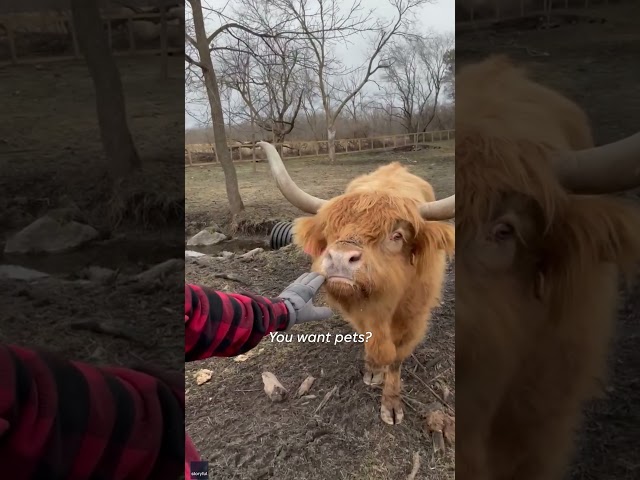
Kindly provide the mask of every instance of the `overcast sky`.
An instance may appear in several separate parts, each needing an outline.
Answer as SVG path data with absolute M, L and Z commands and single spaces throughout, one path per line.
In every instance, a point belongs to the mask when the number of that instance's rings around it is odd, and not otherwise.
M 430 31 L 441 33 L 454 32 L 455 16 L 455 0 L 434 0 L 431 4 L 423 5 L 420 9 L 416 9 L 417 29 L 426 33 Z M 368 46 L 365 38 L 353 37 L 347 48 L 341 49 L 337 52 L 345 63 L 354 66 L 360 65 L 365 61 L 365 57 Z M 387 0 L 362 0 L 363 9 L 374 9 L 376 15 L 387 21 L 395 14 L 394 10 Z M 186 97 L 187 109 L 202 119 L 207 111 L 190 102 L 189 94 Z M 228 0 L 203 0 L 203 5 L 208 5 L 214 8 L 225 4 Z M 185 118 L 186 128 L 191 128 L 199 126 L 198 122 L 185 112 Z M 207 26 L 209 32 L 221 24 L 212 20 Z M 191 13 L 187 11 L 186 18 L 191 19 Z M 351 2 L 344 1 L 346 5 L 351 5 Z M 188 1 L 186 2 L 187 10 L 189 7 Z M 231 5 L 234 0 L 230 0 Z

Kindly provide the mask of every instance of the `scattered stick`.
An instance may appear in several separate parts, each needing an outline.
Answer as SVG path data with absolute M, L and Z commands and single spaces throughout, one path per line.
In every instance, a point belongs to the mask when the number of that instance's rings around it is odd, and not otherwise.
M 336 384 L 325 396 L 314 412 L 315 415 L 320 409 L 324 407 L 334 393 L 337 391 L 338 387 Z
M 405 395 L 402 396 L 403 400 L 408 400 L 423 407 L 427 407 L 429 406 L 425 404 L 405 394 Z
M 412 469 L 410 473 L 407 477 L 407 480 L 415 480 L 415 479 L 420 467 L 420 456 L 418 452 L 415 452 L 413 456 L 413 464 Z
M 416 374 L 414 373 L 410 370 L 408 370 L 411 374 L 427 388 L 432 394 L 435 398 L 439 400 L 442 404 L 448 408 L 453 412 L 454 410 L 449 404 L 442 399 L 440 395 L 433 390 L 429 385 Z
M 413 359 L 415 360 L 418 365 L 422 367 L 425 371 L 427 371 L 442 361 L 443 358 L 439 356 L 429 362 L 425 365 L 422 364 L 417 358 L 415 354 L 412 354 Z
M 441 372 L 433 377 L 427 381 L 428 384 L 432 383 L 447 373 L 451 368 L 452 367 L 447 367 Z
M 116 328 L 108 323 L 95 321 L 83 321 L 70 324 L 70 327 L 75 330 L 85 330 L 101 334 L 106 334 L 118 338 L 125 339 L 130 341 L 137 342 L 137 339 L 131 335 Z

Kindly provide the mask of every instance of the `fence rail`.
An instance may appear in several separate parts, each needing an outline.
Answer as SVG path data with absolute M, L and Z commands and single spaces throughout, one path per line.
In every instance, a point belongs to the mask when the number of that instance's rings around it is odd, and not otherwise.
M 340 139 L 335 141 L 337 155 L 342 155 L 362 152 L 377 151 L 391 148 L 424 146 L 432 143 L 455 139 L 455 130 L 448 130 L 434 131 L 406 134 L 387 135 L 375 137 L 348 139 Z M 320 141 L 292 141 L 280 143 L 272 143 L 280 152 L 283 159 L 313 157 L 328 153 L 328 140 Z M 185 167 L 218 164 L 214 144 L 186 144 L 185 149 Z M 262 149 L 249 142 L 244 143 L 236 142 L 227 145 L 234 161 L 262 161 L 266 158 Z
M 82 58 L 70 11 L 52 12 L 44 12 L 0 15 L 0 42 L 5 41 L 8 45 L 9 60 L 0 59 L 0 66 L 8 65 L 27 64 L 73 60 Z M 107 33 L 109 46 L 117 56 L 138 55 L 161 55 L 165 60 L 172 53 L 183 53 L 185 48 L 182 40 L 179 46 L 169 46 L 170 36 L 169 29 L 178 25 L 184 29 L 184 19 L 176 16 L 164 9 L 159 12 L 132 13 L 101 13 L 102 21 Z M 53 35 L 62 39 L 65 35 L 74 53 L 34 55 L 25 54 L 21 55 L 18 50 L 18 36 L 28 36 L 35 37 L 39 35 L 43 36 L 48 35 L 47 40 Z M 156 44 L 155 48 L 140 48 L 140 43 L 149 43 L 148 39 L 136 39 L 136 30 L 134 21 L 146 21 L 152 23 L 158 23 L 160 27 L 156 38 L 154 33 L 151 38 Z M 114 26 L 126 25 L 126 29 L 121 33 L 126 36 L 127 50 L 118 50 L 114 48 Z
M 556 11 L 575 9 L 584 9 L 606 5 L 614 2 L 610 0 L 522 0 L 505 5 L 505 2 L 499 0 L 480 5 L 475 5 L 471 3 L 467 6 L 458 6 L 456 9 L 456 29 L 460 28 L 477 21 L 495 21 L 517 19 L 536 14 L 549 15 Z

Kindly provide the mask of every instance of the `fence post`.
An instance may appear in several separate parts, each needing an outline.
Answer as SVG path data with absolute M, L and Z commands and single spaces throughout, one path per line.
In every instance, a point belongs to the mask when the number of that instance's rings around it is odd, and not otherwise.
M 17 54 L 14 32 L 13 27 L 9 24 L 4 24 L 5 28 L 6 28 L 9 46 L 11 58 L 13 64 L 17 64 L 18 59 Z
M 106 19 L 107 25 L 107 35 L 109 48 L 113 48 L 113 36 L 112 29 L 111 20 L 112 19 L 108 18 Z
M 135 51 L 135 38 L 133 24 L 133 19 L 130 15 L 127 20 L 128 29 L 129 37 L 129 43 L 130 51 L 133 52 Z
M 161 55 L 162 59 L 161 70 L 161 76 L 164 80 L 168 78 L 168 36 L 167 13 L 167 1 L 163 0 L 160 7 L 161 23 Z
M 77 37 L 76 31 L 72 20 L 69 14 L 66 17 L 67 24 L 72 36 L 73 47 L 74 51 L 74 55 L 76 58 L 80 58 L 80 52 Z

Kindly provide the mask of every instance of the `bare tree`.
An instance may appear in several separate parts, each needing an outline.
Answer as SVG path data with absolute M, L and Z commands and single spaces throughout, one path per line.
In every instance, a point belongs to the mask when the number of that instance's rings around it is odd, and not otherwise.
M 224 173 L 226 190 L 231 213 L 235 216 L 244 210 L 244 205 L 240 195 L 236 171 L 228 148 L 224 120 L 221 98 L 216 75 L 210 53 L 211 45 L 218 35 L 234 26 L 230 23 L 219 28 L 211 34 L 207 35 L 204 20 L 203 8 L 201 0 L 189 0 L 193 18 L 194 36 L 185 31 L 186 39 L 195 49 L 198 55 L 198 59 L 194 59 L 190 55 L 185 54 L 187 62 L 200 68 L 211 111 L 215 147 L 218 160 L 222 167 Z
M 370 93 L 360 89 L 356 95 L 351 96 L 350 100 L 345 105 L 345 110 L 350 118 L 352 124 L 350 136 L 356 138 L 363 138 L 368 136 L 369 129 L 365 120 L 368 111 L 374 103 Z M 345 80 L 341 89 L 342 94 L 347 95 L 351 92 L 357 89 L 359 79 L 354 74 Z
M 448 63 L 446 55 L 454 46 L 455 38 L 453 32 L 440 35 L 436 35 L 421 42 L 421 47 L 418 51 L 421 60 L 426 69 L 428 81 L 433 91 L 433 101 L 429 103 L 431 107 L 422 112 L 422 132 L 426 131 L 435 117 L 438 111 L 438 107 L 443 87 L 446 81 L 448 69 Z
M 427 130 L 435 118 L 439 105 L 442 90 L 447 80 L 448 67 L 446 54 L 453 41 L 453 36 L 449 34 L 436 34 L 424 39 L 417 35 L 400 39 L 389 46 L 389 56 L 393 59 L 393 63 L 385 71 L 383 76 L 385 83 L 382 89 L 384 93 L 378 104 L 388 115 L 397 119 L 407 133 L 415 133 Z
M 120 74 L 110 48 L 105 34 L 97 0 L 71 0 L 71 8 L 73 25 L 76 32 L 80 50 L 84 57 L 95 88 L 97 113 L 103 147 L 109 163 L 109 171 L 113 179 L 119 179 L 128 176 L 132 171 L 141 168 L 141 162 L 133 141 L 128 125 L 125 101 Z
M 451 99 L 455 100 L 455 48 L 449 48 L 444 55 L 444 59 L 446 66 L 445 82 L 448 87 L 448 95 Z
M 388 68 L 389 62 L 380 55 L 390 40 L 399 35 L 403 34 L 411 19 L 411 14 L 420 6 L 432 0 L 389 0 L 396 13 L 396 17 L 387 23 L 375 19 L 372 12 L 362 12 L 361 0 L 355 0 L 343 9 L 344 2 L 337 0 L 317 0 L 312 7 L 307 1 L 281 0 L 271 1 L 295 20 L 305 42 L 311 51 L 315 61 L 313 66 L 325 115 L 330 162 L 334 162 L 336 157 L 335 145 L 336 121 L 351 98 L 359 93 L 378 70 Z M 333 50 L 339 40 L 342 44 L 354 35 L 361 35 L 366 33 L 373 34 L 372 49 L 367 59 L 359 70 L 360 77 L 354 88 L 340 98 L 336 98 L 334 83 L 337 77 L 354 73 L 344 69 L 333 55 Z
M 245 119 L 253 119 L 260 128 L 272 134 L 273 142 L 282 143 L 284 139 L 293 129 L 301 108 L 306 89 L 304 78 L 304 58 L 305 52 L 294 38 L 288 37 L 256 38 L 245 32 L 237 36 L 245 38 L 232 50 L 224 50 L 220 56 L 221 72 L 224 84 L 237 92 L 246 106 Z

